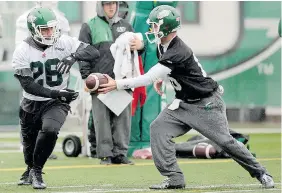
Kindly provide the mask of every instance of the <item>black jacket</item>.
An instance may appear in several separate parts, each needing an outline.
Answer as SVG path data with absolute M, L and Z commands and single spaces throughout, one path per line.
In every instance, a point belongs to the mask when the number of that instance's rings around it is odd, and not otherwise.
M 100 53 L 100 57 L 94 61 L 90 63 L 86 62 L 79 62 L 80 71 L 82 78 L 83 79 L 87 78 L 88 75 L 92 73 L 100 73 L 107 74 L 113 78 L 114 78 L 113 68 L 114 66 L 114 62 L 115 62 L 110 50 L 110 46 L 115 42 L 108 42 L 110 41 L 106 42 L 101 42 L 93 45 Z M 126 20 L 122 19 L 121 19 L 115 23 L 113 23 L 111 27 L 113 38 L 114 41 L 123 33 L 127 31 L 128 32 L 132 32 L 133 30 L 132 26 Z M 87 23 L 83 23 L 80 31 L 79 38 L 80 41 L 87 43 L 92 45 L 92 38 L 90 28 L 88 24 Z M 106 22 L 108 23 L 107 19 L 104 17 L 99 17 L 102 19 Z M 126 30 L 121 32 L 119 29 L 121 28 L 125 28 Z

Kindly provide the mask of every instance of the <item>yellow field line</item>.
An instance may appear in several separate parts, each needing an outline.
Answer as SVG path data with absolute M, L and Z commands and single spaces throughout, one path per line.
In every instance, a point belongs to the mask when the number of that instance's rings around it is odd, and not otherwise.
M 45 170 L 49 170 L 66 169 L 70 169 L 79 168 L 77 169 L 86 168 L 102 168 L 115 167 L 119 167 L 124 166 L 131 167 L 133 166 L 125 165 L 69 165 L 67 166 L 48 166 L 44 167 Z M 235 162 L 231 159 L 228 159 L 224 160 L 204 160 L 186 161 L 178 161 L 179 164 L 209 164 L 224 163 L 228 163 Z M 0 171 L 23 171 L 27 168 L 0 168 Z M 263 158 L 259 159 L 256 160 L 260 161 L 278 161 L 282 159 L 280 158 Z M 152 163 L 137 163 L 132 167 L 137 166 L 152 166 L 154 165 L 153 161 Z

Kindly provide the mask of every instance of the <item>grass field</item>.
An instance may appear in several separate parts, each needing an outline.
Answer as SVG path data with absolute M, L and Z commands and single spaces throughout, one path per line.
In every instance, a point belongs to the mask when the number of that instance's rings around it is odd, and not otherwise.
M 58 156 L 58 160 L 48 160 L 45 168 L 43 177 L 47 185 L 47 189 L 41 192 L 66 193 L 73 193 L 77 192 L 82 193 L 111 192 L 198 192 L 202 193 L 241 192 L 281 192 L 281 134 L 251 134 L 250 143 L 251 151 L 256 153 L 258 159 L 268 170 L 273 176 L 276 183 L 275 189 L 267 190 L 263 190 L 256 179 L 251 178 L 247 172 L 236 163 L 230 159 L 203 160 L 195 159 L 179 159 L 179 164 L 185 175 L 187 186 L 184 190 L 158 191 L 152 191 L 147 188 L 152 184 L 158 183 L 164 179 L 158 172 L 154 165 L 152 160 L 133 160 L 136 164 L 132 166 L 117 165 L 109 166 L 101 166 L 98 159 L 92 159 L 83 157 L 73 158 L 67 158 L 61 153 L 56 153 Z M 0 153 L 0 193 L 18 193 L 37 192 L 41 190 L 33 190 L 31 186 L 19 187 L 15 184 L 25 168 L 22 153 Z M 178 142 L 186 140 L 190 136 L 184 136 L 175 140 Z

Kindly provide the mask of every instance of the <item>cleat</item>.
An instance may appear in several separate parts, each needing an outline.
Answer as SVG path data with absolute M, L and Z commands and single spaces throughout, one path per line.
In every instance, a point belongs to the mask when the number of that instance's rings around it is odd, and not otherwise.
M 265 174 L 261 175 L 261 176 L 257 178 L 260 182 L 262 185 L 262 187 L 267 189 L 274 188 L 274 182 L 272 176 L 271 176 L 267 174 Z
M 46 184 L 43 181 L 42 174 L 42 170 L 31 169 L 30 173 L 30 177 L 32 184 L 33 188 L 36 189 L 44 189 L 46 188 Z
M 112 159 L 112 163 L 115 164 L 123 164 L 134 165 L 134 162 L 130 161 L 128 158 L 123 155 L 118 155 L 120 156 L 117 156 Z
M 111 165 L 112 164 L 112 160 L 111 157 L 103 157 L 105 158 L 101 158 L 100 164 L 103 165 Z
M 149 186 L 151 187 L 148 188 L 153 189 L 158 189 L 156 190 L 163 189 L 183 189 L 185 188 L 185 184 L 177 184 L 179 185 L 170 184 L 170 179 L 168 178 L 166 179 L 161 183 L 156 185 Z
M 31 180 L 30 182 L 29 174 L 31 169 L 28 167 L 27 167 L 26 171 L 23 173 L 18 183 L 18 185 L 31 185 Z

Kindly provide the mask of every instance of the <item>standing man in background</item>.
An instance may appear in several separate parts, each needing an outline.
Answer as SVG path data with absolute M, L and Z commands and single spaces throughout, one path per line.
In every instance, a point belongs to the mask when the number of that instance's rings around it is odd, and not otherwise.
M 97 158 L 96 146 L 97 146 L 96 140 L 96 136 L 95 132 L 93 116 L 92 111 L 91 109 L 88 120 L 88 140 L 90 144 L 90 157 L 95 158 Z M 118 16 L 123 19 L 127 19 L 126 18 L 128 14 L 128 10 L 124 11 L 120 11 L 119 9 L 118 13 Z M 125 7 L 128 8 L 128 4 L 125 2 L 121 1 L 120 3 L 119 1 L 119 8 L 121 7 Z
M 92 73 L 100 73 L 107 74 L 114 78 L 113 70 L 115 61 L 110 50 L 110 47 L 121 34 L 125 32 L 132 32 L 133 30 L 132 26 L 126 21 L 118 16 L 119 4 L 117 1 L 98 1 L 96 6 L 97 16 L 91 19 L 86 23 L 82 24 L 79 36 L 80 41 L 94 45 L 100 51 L 100 58 L 90 64 L 86 62 L 79 62 L 80 66 L 80 71 L 83 79 L 87 78 L 88 75 Z M 96 93 L 91 93 L 92 97 L 92 109 L 97 145 L 96 149 L 98 158 L 101 159 L 101 164 L 109 165 L 110 164 L 134 164 L 127 158 L 128 144 L 129 146 L 131 127 L 131 105 L 130 103 L 118 117 L 112 112 L 97 98 L 98 94 Z M 131 43 L 131 50 L 142 50 L 144 46 L 142 41 L 136 38 Z
M 20 15 L 16 21 L 16 25 L 15 42 L 15 46 L 19 45 L 21 42 L 31 35 L 30 32 L 27 27 L 27 17 L 30 12 L 35 8 L 39 7 L 43 7 L 50 8 L 54 13 L 59 23 L 58 22 L 58 27 L 61 33 L 61 34 L 68 35 L 70 31 L 70 28 L 68 20 L 65 17 L 63 13 L 58 10 L 58 1 L 36 1 L 35 3 L 35 7 L 32 8 L 21 15 Z M 57 159 L 57 157 L 55 154 L 51 154 L 49 158 L 50 159 Z

